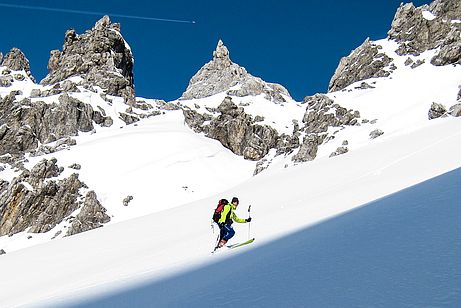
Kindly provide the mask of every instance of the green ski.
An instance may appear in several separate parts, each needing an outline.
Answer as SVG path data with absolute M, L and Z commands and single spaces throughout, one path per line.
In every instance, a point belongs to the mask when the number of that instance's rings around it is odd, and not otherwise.
M 243 246 L 251 243 L 254 242 L 255 238 L 253 238 L 249 240 L 244 242 L 230 245 L 226 246 L 230 249 L 231 249 Z

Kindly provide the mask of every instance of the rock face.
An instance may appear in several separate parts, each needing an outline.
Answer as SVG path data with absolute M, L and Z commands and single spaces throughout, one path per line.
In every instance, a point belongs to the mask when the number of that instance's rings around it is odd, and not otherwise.
M 397 11 L 388 34 L 389 39 L 396 41 L 399 46 L 395 53 L 402 56 L 409 55 L 417 56 L 428 50 L 439 49 L 430 62 L 435 65 L 461 64 L 461 24 L 455 20 L 461 20 L 461 5 L 459 0 L 437 0 L 428 5 L 416 7 L 411 3 L 401 4 Z M 379 51 L 382 47 L 368 39 L 363 44 L 352 52 L 349 56 L 342 58 L 329 84 L 329 91 L 338 91 L 355 82 L 374 77 L 387 77 L 395 67 L 392 63 L 393 59 Z M 412 69 L 424 63 L 420 60 L 415 63 L 406 62 L 406 66 L 412 64 Z
M 446 108 L 442 105 L 437 103 L 432 103 L 431 107 L 428 113 L 428 116 L 429 120 L 436 119 L 436 118 L 445 117 L 448 115 L 447 112 Z
M 26 169 L 21 175 L 15 178 L 8 184 L 4 183 L 0 199 L 0 236 L 6 235 L 10 235 L 27 230 L 33 233 L 41 233 L 49 231 L 80 207 L 82 203 L 89 206 L 93 204 L 96 197 L 93 193 L 84 197 L 80 195 L 79 190 L 86 186 L 78 178 L 78 174 L 73 174 L 66 178 L 59 180 L 54 179 L 62 172 L 62 168 L 58 167 L 56 159 L 48 160 L 44 159 L 34 166 L 30 171 Z
M 434 65 L 444 65 L 456 63 L 461 63 L 461 25 L 451 20 L 461 19 L 461 3 L 457 0 L 436 0 L 429 5 L 425 5 L 421 7 L 415 7 L 412 3 L 406 4 L 402 4 L 399 8 L 394 18 L 390 31 L 388 32 L 389 38 L 399 42 L 399 48 L 395 51 L 400 55 L 418 55 L 425 51 L 440 48 L 440 51 L 432 58 L 431 63 Z
M 317 134 L 309 134 L 311 135 L 306 135 L 303 140 L 301 147 L 300 147 L 298 153 L 293 156 L 292 160 L 295 162 L 304 162 L 311 161 L 315 159 L 317 155 L 318 147 L 322 142 Z
M 24 54 L 20 49 L 16 48 L 12 48 L 4 57 L 0 52 L 0 66 L 4 68 L 1 70 L 0 81 L 0 87 L 8 87 L 12 85 L 15 80 L 21 81 L 28 77 L 34 82 L 36 82 L 30 71 L 30 65 L 28 60 Z
M 98 86 L 105 90 L 106 94 L 124 97 L 126 101 L 134 101 L 135 96 L 133 74 L 133 58 L 131 50 L 120 33 L 120 25 L 112 23 L 107 15 L 100 19 L 92 29 L 87 31 L 83 34 L 79 35 L 72 29 L 66 32 L 62 51 L 55 50 L 51 51 L 48 67 L 49 73 L 40 83 L 44 85 L 52 85 L 60 82 L 70 77 L 77 76 L 82 77 L 81 85 Z
M 361 114 L 357 111 L 349 110 L 334 103 L 334 101 L 324 94 L 316 94 L 313 96 L 304 97 L 304 103 L 307 104 L 306 112 L 303 118 L 304 127 L 304 131 L 309 134 L 312 133 L 326 133 L 329 127 L 339 127 L 345 125 L 352 126 L 357 124 Z
M 428 116 L 429 120 L 435 119 L 438 118 L 451 116 L 456 117 L 460 117 L 461 115 L 461 104 L 456 104 L 450 107 L 448 111 L 447 112 L 447 108 L 444 105 L 433 102 L 428 112 Z
M 86 132 L 93 130 L 93 122 L 106 126 L 112 125 L 112 119 L 103 115 L 101 111 L 95 110 L 88 104 L 86 104 L 66 94 L 62 94 L 59 98 L 59 103 L 31 102 L 31 99 L 16 100 L 16 91 L 0 100 L 0 124 L 0 155 L 7 154 L 19 154 L 37 149 L 39 143 L 45 144 L 59 139 L 77 135 L 79 131 Z
M 305 125 L 299 130 L 304 133 L 306 133 L 299 151 L 291 158 L 295 162 L 304 162 L 313 160 L 317 156 L 318 146 L 322 144 L 328 137 L 328 130 L 332 127 L 340 127 L 358 125 L 358 119 L 360 118 L 360 114 L 358 111 L 348 110 L 333 102 L 334 101 L 324 94 L 316 94 L 313 96 L 309 96 L 304 99 L 304 103 L 308 105 L 302 121 Z M 345 153 L 341 148 L 337 154 L 341 154 Z
M 381 46 L 371 42 L 368 38 L 364 43 L 356 49 L 348 56 L 342 58 L 329 84 L 329 91 L 337 91 L 343 89 L 352 83 L 374 77 L 386 77 L 390 75 L 392 71 L 388 66 L 389 66 L 393 60 L 383 53 L 380 53 Z
M 307 105 L 305 114 L 302 121 L 304 125 L 300 128 L 298 122 L 294 120 L 294 129 L 292 135 L 282 134 L 270 126 L 258 124 L 258 117 L 253 117 L 245 113 L 244 108 L 234 104 L 231 97 L 226 97 L 215 111 L 218 115 L 205 113 L 201 114 L 194 110 L 187 108 L 183 110 L 185 121 L 194 131 L 205 134 L 206 136 L 220 141 L 223 145 L 234 153 L 250 160 L 258 161 L 264 158 L 271 149 L 275 149 L 275 155 L 290 154 L 299 149 L 293 157 L 294 162 L 304 162 L 316 159 L 318 147 L 328 136 L 328 130 L 332 127 L 343 127 L 349 125 L 358 125 L 359 112 L 345 109 L 337 104 L 327 96 L 322 94 L 317 94 L 313 96 L 304 98 Z M 256 174 L 264 169 L 265 162 L 261 162 L 257 167 Z M 304 135 L 302 144 L 300 140 L 302 135 Z
M 256 124 L 253 118 L 249 115 L 245 113 L 243 108 L 236 106 L 232 101 L 232 97 L 226 97 L 216 110 L 221 114 L 215 118 L 197 113 L 196 111 L 188 110 L 184 110 L 185 119 L 187 124 L 197 132 L 205 132 L 207 137 L 220 141 L 222 145 L 229 149 L 236 154 L 244 156 L 245 159 L 254 160 L 258 160 L 265 156 L 271 148 L 275 148 L 279 138 L 277 131 L 269 126 Z M 203 123 L 208 120 L 211 120 L 208 125 Z
M 289 93 L 283 86 L 265 82 L 259 78 L 253 76 L 246 71 L 246 69 L 234 63 L 230 60 L 229 51 L 220 39 L 213 54 L 213 59 L 202 67 L 191 79 L 188 86 L 181 99 L 185 100 L 202 98 L 226 91 L 228 95 L 240 97 L 249 96 L 254 96 L 264 94 L 266 99 L 277 102 L 285 102 L 284 96 L 290 97 Z M 235 86 L 237 89 L 230 89 Z
M 102 224 L 106 223 L 110 221 L 110 217 L 106 213 L 106 209 L 100 204 L 94 191 L 91 191 L 86 194 L 84 203 L 82 208 L 80 212 L 73 221 L 71 226 L 66 235 L 70 236 L 76 234 L 98 228 L 102 226 Z
M 31 76 L 30 69 L 30 65 L 28 60 L 20 49 L 16 48 L 12 48 L 10 52 L 9 51 L 3 59 L 3 61 L 0 56 L 0 60 L 1 66 L 4 66 L 11 70 L 15 71 L 19 71 L 23 70 L 30 76 Z

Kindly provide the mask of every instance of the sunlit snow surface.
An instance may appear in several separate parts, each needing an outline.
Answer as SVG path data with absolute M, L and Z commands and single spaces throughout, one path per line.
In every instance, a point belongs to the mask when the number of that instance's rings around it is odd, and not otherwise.
M 110 128 L 96 128 L 96 134 L 82 134 L 76 138 L 77 146 L 52 154 L 65 169 L 64 176 L 76 171 L 67 167 L 74 162 L 82 165 L 79 178 L 95 191 L 113 221 L 104 227 L 67 238 L 49 241 L 54 234 L 23 234 L 0 238 L 0 247 L 8 252 L 0 257 L 0 307 L 33 306 L 132 307 L 136 306 L 181 307 L 247 306 L 344 307 L 454 306 L 461 301 L 461 267 L 458 260 L 461 253 L 459 192 L 461 159 L 461 119 L 451 117 L 429 121 L 428 112 L 433 101 L 449 107 L 455 104 L 461 77 L 460 66 L 435 67 L 430 64 L 431 52 L 413 59 L 425 60 L 425 64 L 413 69 L 403 64 L 405 59 L 393 54 L 393 42 L 378 41 L 393 58 L 398 69 L 388 77 L 366 80 L 374 89 L 356 89 L 360 82 L 340 91 L 327 94 L 340 106 L 360 111 L 362 118 L 378 121 L 333 131 L 335 138 L 319 148 L 318 158 L 312 162 L 295 165 L 289 156 L 276 156 L 268 169 L 253 177 L 254 163 L 236 156 L 216 141 L 195 133 L 186 126 L 181 111 L 170 111 L 128 126 L 118 122 Z M 211 255 L 216 235 L 210 225 L 211 212 L 218 198 L 237 196 L 242 200 L 236 215 L 246 218 L 251 204 L 252 224 L 235 224 L 237 233 L 232 242 L 244 241 L 250 236 L 257 239 L 252 245 Z M 232 99 L 252 115 L 264 114 L 264 123 L 291 132 L 294 118 L 301 123 L 307 105 L 294 102 L 275 104 L 258 97 Z M 180 102 L 192 108 L 217 107 L 226 94 L 220 94 L 204 100 Z M 348 141 L 349 153 L 332 158 L 328 157 L 344 140 Z M 369 134 L 374 128 L 385 131 L 381 137 L 371 140 Z M 125 207 L 122 200 L 130 194 L 135 198 Z M 223 284 L 231 285 L 227 292 L 215 292 Z M 29 167 L 44 157 L 30 158 Z M 115 115 L 118 107 L 115 103 L 109 113 Z M 91 104 L 105 104 L 95 97 Z

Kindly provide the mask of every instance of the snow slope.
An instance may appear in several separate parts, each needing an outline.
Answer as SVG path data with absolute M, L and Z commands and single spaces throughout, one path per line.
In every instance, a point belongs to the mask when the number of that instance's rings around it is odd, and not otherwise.
M 222 194 L 226 196 L 239 195 L 243 205 L 237 210 L 240 216 L 246 217 L 246 205 L 252 203 L 251 235 L 258 239 L 250 246 L 214 255 L 209 254 L 214 240 L 209 223 L 209 215 L 216 196 L 150 215 L 106 226 L 100 229 L 9 253 L 1 257 L 0 306 L 30 305 L 34 306 L 70 305 L 69 301 L 95 307 L 106 305 L 125 307 L 155 302 L 160 306 L 183 306 L 187 305 L 214 306 L 215 300 L 222 300 L 223 305 L 246 304 L 257 306 L 270 306 L 276 295 L 280 300 L 299 307 L 305 300 L 333 305 L 349 295 L 347 303 L 386 305 L 393 303 L 404 305 L 426 300 L 426 288 L 433 290 L 437 303 L 456 303 L 460 293 L 455 292 L 461 269 L 459 263 L 453 261 L 459 254 L 459 228 L 455 221 L 460 214 L 458 204 L 459 170 L 443 178 L 442 184 L 425 184 L 435 191 L 425 188 L 409 195 L 417 187 L 369 205 L 360 210 L 329 221 L 333 217 L 461 166 L 461 120 L 453 118 L 433 121 L 425 128 L 358 149 L 354 154 L 319 160 L 291 168 L 264 173 Z M 417 269 L 397 270 L 414 252 L 415 245 L 423 249 L 414 258 L 425 265 L 420 274 L 410 275 Z M 375 303 L 373 296 L 381 291 L 381 280 L 391 284 L 396 274 L 402 289 L 396 286 L 382 294 Z M 223 297 L 216 292 L 216 284 L 227 279 L 235 289 Z M 356 271 L 361 273 L 372 290 L 367 294 L 352 274 Z M 235 243 L 247 237 L 248 225 L 237 225 Z M 321 289 L 327 284 L 332 292 L 316 294 L 307 291 Z M 402 291 L 401 297 L 395 297 L 393 292 L 408 289 L 415 290 L 415 295 Z M 382 267 L 386 256 L 392 256 L 390 268 Z M 434 212 L 439 212 L 441 220 L 430 221 Z M 379 225 L 380 211 L 384 211 L 383 225 Z M 437 251 L 432 250 L 433 242 L 440 241 Z M 435 207 L 441 204 L 447 206 L 440 213 Z M 355 259 L 367 252 L 365 262 Z M 437 287 L 440 280 L 448 284 L 446 288 Z M 364 291 L 363 301 L 353 295 Z M 441 267 L 434 259 L 450 263 Z M 343 263 L 338 263 L 344 253 L 348 253 Z M 433 222 L 425 228 L 421 223 Z M 335 279 L 335 272 L 344 279 Z M 82 302 L 82 298 L 89 298 L 90 302 Z M 422 274 L 425 280 L 423 284 L 419 279 Z M 409 200 L 409 209 L 403 205 Z M 421 233 L 421 229 L 434 232 Z M 394 244 L 396 235 L 401 238 Z M 453 246 L 445 245 L 448 240 Z M 429 249 L 432 254 L 423 253 Z
M 0 307 L 33 306 L 131 307 L 136 306 L 275 306 L 380 306 L 442 306 L 455 307 L 461 300 L 461 267 L 457 261 L 461 254 L 459 194 L 461 158 L 461 119 L 451 117 L 429 121 L 427 114 L 432 102 L 454 105 L 461 78 L 461 66 L 434 67 L 430 63 L 431 52 L 424 53 L 417 58 L 427 62 L 413 70 L 403 64 L 404 60 L 393 53 L 394 43 L 384 40 L 379 42 L 394 59 L 397 69 L 390 77 L 366 80 L 376 88 L 361 90 L 352 85 L 343 91 L 327 94 L 338 104 L 361 112 L 362 118 L 378 121 L 351 127 L 333 129 L 334 139 L 319 148 L 318 157 L 312 162 L 296 165 L 286 156 L 272 157 L 271 167 L 253 178 L 255 164 L 234 155 L 215 141 L 194 133 L 185 125 L 181 111 L 170 111 L 126 127 L 119 120 L 110 128 L 97 128 L 95 134 L 82 134 L 76 138 L 77 145 L 54 154 L 29 159 L 28 168 L 44 157 L 56 157 L 65 170 L 61 177 L 76 171 L 68 167 L 74 163 L 81 163 L 80 178 L 95 192 L 113 220 L 102 228 L 73 236 L 50 241 L 57 231 L 68 227 L 65 222 L 46 234 L 19 233 L 11 237 L 0 237 L 0 248 L 8 252 L 0 257 Z M 210 226 L 211 212 L 219 198 L 238 196 L 242 202 L 237 212 L 240 217 L 246 217 L 248 205 L 252 205 L 253 222 L 249 225 L 235 225 L 237 233 L 232 242 L 239 242 L 253 235 L 257 240 L 249 246 L 210 255 L 216 236 Z M 300 103 L 273 104 L 259 97 L 234 99 L 251 115 L 264 115 L 264 124 L 272 125 L 282 132 L 292 133 L 294 119 L 301 121 L 306 107 Z M 225 95 L 219 94 L 206 99 L 180 102 L 192 108 L 217 107 Z M 327 156 L 347 139 L 350 152 L 333 158 Z M 86 92 L 81 92 L 96 106 L 107 103 Z M 384 135 L 371 141 L 369 133 L 376 128 L 383 129 Z M 232 287 L 225 293 L 215 292 L 225 281 Z M 126 108 L 115 103 L 109 114 L 117 119 L 117 108 Z M 121 202 L 129 195 L 135 196 L 127 207 Z M 4 170 L 2 178 L 12 178 L 11 170 Z M 24 96 L 30 92 L 29 83 L 22 86 Z
M 371 203 L 366 206 L 260 246 L 250 249 L 239 255 L 165 279 L 148 281 L 124 290 L 70 305 L 70 307 L 233 307 L 237 306 L 250 307 L 457 307 L 461 300 L 461 267 L 459 261 L 461 250 L 461 212 L 459 208 L 461 168 L 449 173 Z

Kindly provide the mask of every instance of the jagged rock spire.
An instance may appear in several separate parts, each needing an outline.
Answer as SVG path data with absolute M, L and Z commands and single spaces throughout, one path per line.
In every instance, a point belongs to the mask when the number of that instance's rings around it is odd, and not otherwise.
M 289 97 L 289 93 L 283 86 L 275 84 L 267 83 L 260 79 L 249 74 L 244 67 L 239 66 L 231 61 L 228 48 L 224 45 L 223 41 L 219 40 L 216 48 L 213 52 L 213 59 L 202 67 L 191 79 L 188 87 L 180 99 L 198 99 L 214 95 L 226 91 L 228 95 L 241 96 L 265 94 L 268 100 L 285 101 L 281 94 L 285 95 Z M 229 89 L 239 84 L 241 85 L 240 90 L 231 90 Z
M 213 53 L 213 61 L 219 61 L 224 62 L 231 63 L 230 57 L 229 55 L 229 51 L 222 41 L 221 38 L 218 42 L 216 49 Z
M 30 71 L 30 66 L 29 61 L 21 50 L 17 48 L 12 48 L 5 56 L 4 58 L 0 52 L 0 65 L 6 67 L 11 70 L 15 71 L 19 71 L 24 70 L 25 73 L 34 81 L 35 81 Z
M 11 70 L 20 71 L 18 70 L 23 70 L 27 72 L 30 71 L 30 65 L 28 60 L 24 54 L 20 49 L 16 48 L 12 48 L 5 56 L 2 62 L 2 66 L 5 66 Z
M 57 50 L 51 51 L 48 65 L 49 73 L 41 82 L 41 84 L 48 85 L 57 83 L 73 76 L 79 76 L 83 78 L 83 84 L 98 86 L 105 90 L 107 94 L 118 96 L 122 96 L 128 100 L 134 98 L 133 57 L 130 48 L 120 33 L 120 25 L 116 23 L 111 23 L 109 16 L 105 16 L 96 22 L 94 27 L 83 34 L 79 36 L 73 28 L 65 32 L 64 43 L 62 52 Z
M 457 0 L 436 0 L 429 5 L 430 11 L 434 13 L 437 16 L 439 16 L 449 20 L 456 19 L 461 19 L 461 1 Z

